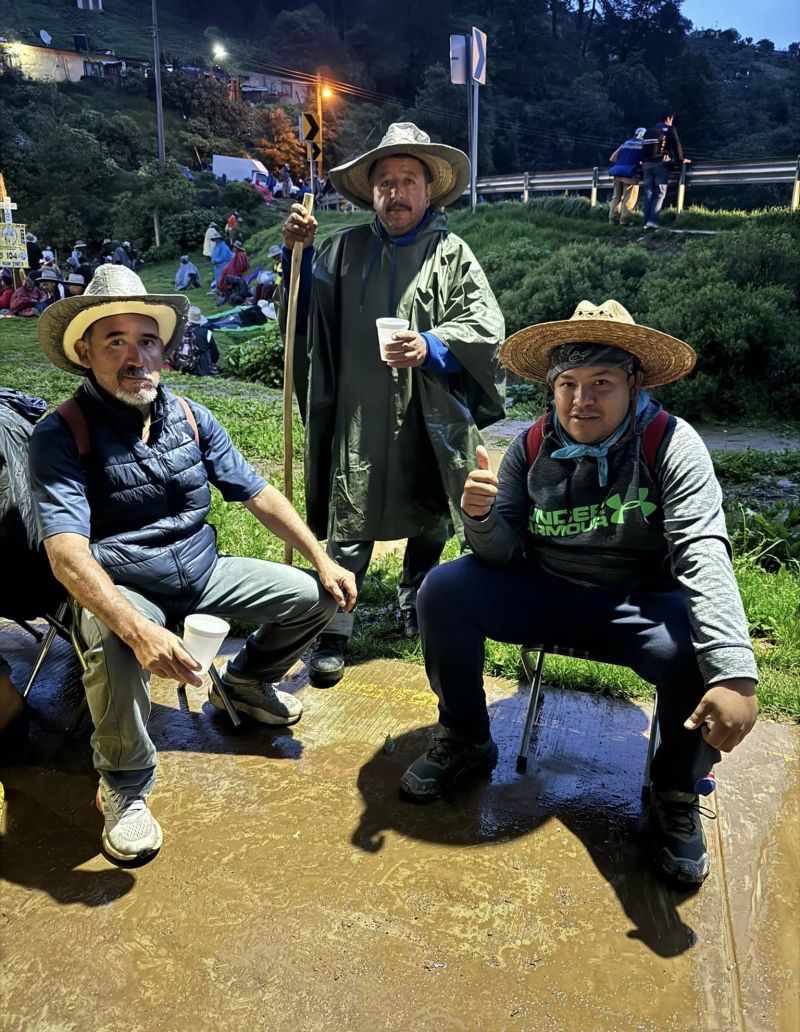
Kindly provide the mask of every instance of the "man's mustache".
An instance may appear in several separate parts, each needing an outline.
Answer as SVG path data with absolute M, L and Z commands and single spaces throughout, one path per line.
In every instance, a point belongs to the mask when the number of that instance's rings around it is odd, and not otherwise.
M 138 370 L 134 367 L 128 367 L 120 372 L 118 379 L 129 378 L 138 380 L 152 384 L 153 382 L 150 374 Z
M 395 202 L 386 207 L 389 212 L 398 210 L 411 211 L 410 206 L 400 202 Z

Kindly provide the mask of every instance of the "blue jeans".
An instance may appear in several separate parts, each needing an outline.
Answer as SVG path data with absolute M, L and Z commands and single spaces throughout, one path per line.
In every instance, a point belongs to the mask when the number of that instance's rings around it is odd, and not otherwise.
M 643 167 L 642 189 L 643 193 L 643 212 L 644 224 L 653 223 L 658 225 L 660 218 L 660 212 L 666 196 L 671 167 L 669 162 L 661 161 L 657 162 L 644 162 Z
M 721 755 L 703 740 L 700 730 L 689 732 L 682 725 L 706 690 L 695 656 L 684 597 L 680 591 L 656 592 L 590 588 L 540 574 L 525 564 L 496 566 L 468 555 L 430 571 L 418 596 L 418 615 L 426 672 L 439 701 L 439 722 L 473 742 L 485 741 L 490 732 L 483 678 L 485 639 L 514 644 L 540 645 L 589 653 L 593 658 L 630 668 L 658 688 L 658 714 L 662 740 L 650 769 L 655 787 L 693 792 L 696 782 L 710 771 Z
M 322 588 L 315 574 L 279 564 L 252 558 L 219 557 L 206 588 L 192 611 L 227 618 L 233 617 L 261 624 L 229 665 L 237 675 L 268 682 L 278 682 L 327 623 L 337 607 L 333 597 Z M 150 712 L 149 673 L 139 665 L 132 650 L 87 609 L 81 609 L 80 630 L 88 646 L 86 656 L 88 665 L 83 681 L 94 726 L 92 741 L 95 767 L 111 789 L 130 795 L 148 793 L 155 782 L 156 750 L 146 728 Z M 117 587 L 123 596 L 152 622 L 163 626 L 189 614 L 167 614 L 164 607 L 125 587 Z

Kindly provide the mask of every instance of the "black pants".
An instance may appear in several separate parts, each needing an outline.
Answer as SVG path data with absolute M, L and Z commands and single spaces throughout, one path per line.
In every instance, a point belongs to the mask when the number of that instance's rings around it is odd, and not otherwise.
M 594 659 L 629 667 L 658 688 L 658 713 L 661 741 L 651 768 L 653 783 L 659 789 L 692 792 L 698 780 L 708 774 L 721 755 L 703 740 L 700 730 L 688 731 L 682 726 L 706 690 L 692 643 L 685 600 L 681 592 L 638 592 L 584 587 L 539 574 L 526 566 L 495 566 L 468 555 L 430 571 L 418 598 L 418 615 L 426 669 L 431 686 L 439 698 L 440 723 L 477 742 L 489 737 L 489 721 L 482 679 L 486 638 L 506 643 L 553 646 L 589 653 Z

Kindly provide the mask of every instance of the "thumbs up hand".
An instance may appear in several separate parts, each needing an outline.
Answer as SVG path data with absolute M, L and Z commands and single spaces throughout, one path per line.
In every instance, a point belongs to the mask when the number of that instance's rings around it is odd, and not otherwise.
M 461 507 L 465 514 L 473 518 L 480 519 L 486 516 L 493 507 L 498 490 L 498 483 L 497 478 L 491 469 L 488 453 L 484 446 L 478 446 L 476 450 L 476 458 L 477 468 L 470 472 L 464 487 L 461 502 Z

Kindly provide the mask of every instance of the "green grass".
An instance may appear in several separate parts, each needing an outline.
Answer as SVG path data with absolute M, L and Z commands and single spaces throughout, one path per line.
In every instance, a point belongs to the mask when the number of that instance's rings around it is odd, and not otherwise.
M 739 556 L 734 567 L 748 618 L 760 670 L 759 699 L 763 713 L 800 719 L 800 574 L 791 568 L 769 573 L 748 556 Z M 277 392 L 255 384 L 220 378 L 197 378 L 167 372 L 165 382 L 177 392 L 208 406 L 226 427 L 244 455 L 282 490 L 282 404 Z M 355 659 L 392 656 L 421 664 L 420 645 L 403 638 L 398 619 L 395 591 L 401 559 L 394 553 L 373 563 L 363 590 L 352 651 Z M 37 345 L 35 320 L 0 319 L 0 383 L 45 398 L 52 407 L 67 398 L 77 386 L 78 379 L 52 368 Z M 651 696 L 652 688 L 624 668 L 552 657 L 547 660 L 546 682 L 628 698 Z M 215 492 L 211 520 L 218 529 L 220 551 L 281 560 L 283 545 L 257 524 L 241 506 L 225 505 Z M 764 474 L 796 476 L 800 459 L 796 451 L 772 456 L 752 452 L 715 454 L 720 475 L 749 484 Z M 489 642 L 487 650 L 486 672 L 514 679 L 520 675 L 519 652 L 515 647 Z M 150 291 L 171 289 L 174 262 L 143 269 L 144 281 Z M 302 429 L 295 413 L 294 429 L 295 455 L 294 498 L 299 512 L 304 513 L 301 467 Z M 205 312 L 213 311 L 213 300 L 197 291 L 193 299 Z M 456 540 L 450 541 L 444 559 L 453 559 L 459 554 Z M 346 217 L 338 216 L 327 225 L 340 224 Z M 202 258 L 194 256 L 199 268 L 206 268 Z

